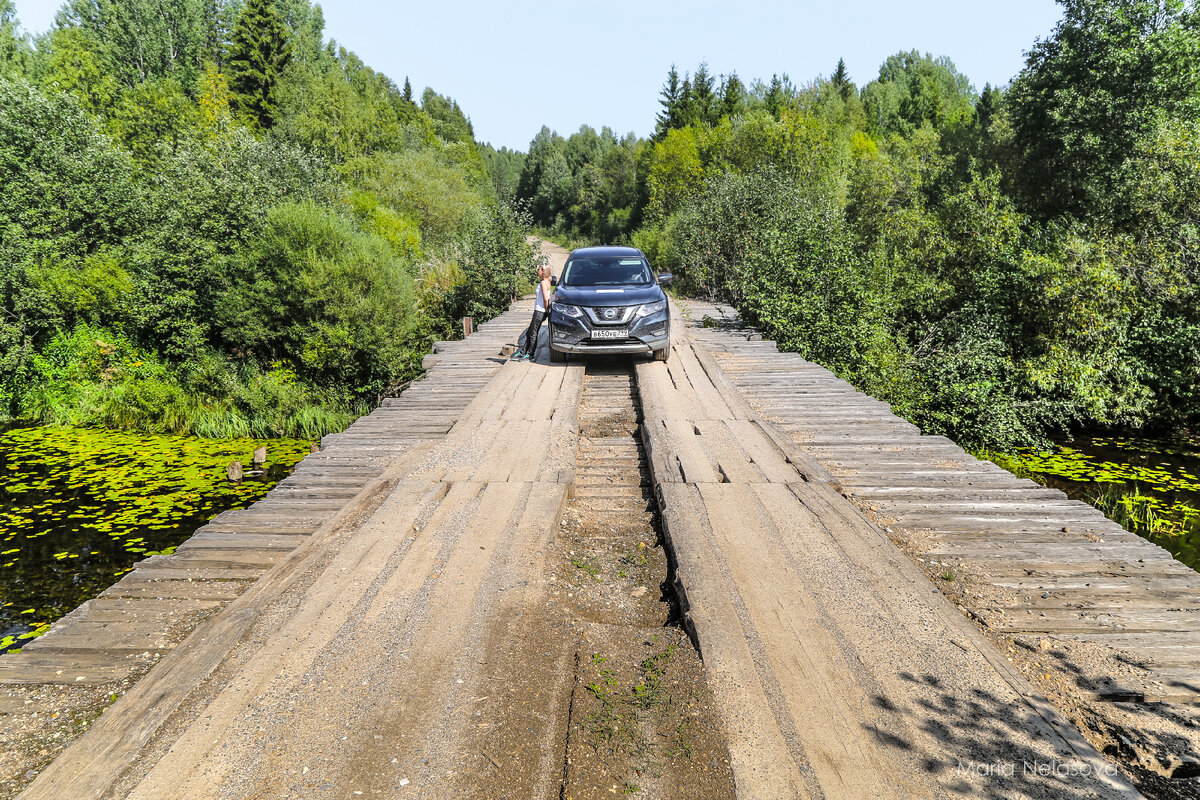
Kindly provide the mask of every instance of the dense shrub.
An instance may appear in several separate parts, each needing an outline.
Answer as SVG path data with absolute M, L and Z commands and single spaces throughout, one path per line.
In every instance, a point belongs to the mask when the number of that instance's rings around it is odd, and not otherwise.
M 0 144 L 0 421 L 12 418 L 228 435 L 317 435 L 335 429 L 401 382 L 416 377 L 431 339 L 455 335 L 464 314 L 481 321 L 503 309 L 537 258 L 523 237 L 528 220 L 498 203 L 465 114 L 455 102 L 427 89 L 421 104 L 349 52 L 324 41 L 320 9 L 303 0 L 283 4 L 188 3 L 150 14 L 143 0 L 116 0 L 102 5 L 71 0 L 35 50 L 13 36 L 8 13 L 0 24 Z M 251 31 L 259 17 L 271 17 L 271 31 L 248 56 L 245 37 L 227 42 L 230 30 Z M 257 60 L 273 65 L 269 81 L 247 80 Z

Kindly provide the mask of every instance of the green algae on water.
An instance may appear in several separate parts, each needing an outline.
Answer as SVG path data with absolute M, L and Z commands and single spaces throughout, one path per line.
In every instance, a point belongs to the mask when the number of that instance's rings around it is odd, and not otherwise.
M 1165 548 L 1179 560 L 1195 569 L 1200 567 L 1200 439 L 1189 437 L 1167 440 L 1145 438 L 1096 436 L 1064 441 L 1050 451 L 1025 451 L 992 458 L 996 463 L 1017 474 L 1063 490 L 1071 496 L 1091 503 L 1128 529 Z
M 53 620 L 107 588 L 138 561 L 152 555 L 171 552 L 207 520 L 226 509 L 246 507 L 267 493 L 311 449 L 308 440 L 206 439 L 183 435 L 161 435 L 66 427 L 30 427 L 0 431 L 0 587 L 0 651 L 21 645 L 24 639 L 42 633 Z M 260 473 L 235 484 L 226 478 L 226 468 L 236 460 L 250 473 L 253 450 L 265 445 L 268 457 Z

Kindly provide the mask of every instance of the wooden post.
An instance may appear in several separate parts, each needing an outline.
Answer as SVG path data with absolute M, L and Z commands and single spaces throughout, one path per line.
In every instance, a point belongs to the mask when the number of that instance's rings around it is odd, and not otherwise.
M 468 337 L 472 334 L 473 330 L 473 318 L 469 316 L 463 318 L 464 338 Z

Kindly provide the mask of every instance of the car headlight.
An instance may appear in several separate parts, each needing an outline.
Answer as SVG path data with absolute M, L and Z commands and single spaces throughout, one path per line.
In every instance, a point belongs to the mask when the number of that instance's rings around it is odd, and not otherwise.
M 644 317 L 661 312 L 666 309 L 667 301 L 663 300 L 652 303 L 645 304 L 640 307 L 637 312 L 637 317 Z
M 569 317 L 577 318 L 582 316 L 583 312 L 581 308 L 575 305 L 561 303 L 557 303 L 552 307 L 556 310 Z

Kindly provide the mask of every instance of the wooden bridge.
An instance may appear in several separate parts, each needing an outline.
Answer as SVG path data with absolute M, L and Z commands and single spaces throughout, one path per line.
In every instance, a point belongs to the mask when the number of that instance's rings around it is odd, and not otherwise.
M 342 433 L 329 437 L 263 500 L 246 510 L 221 514 L 170 556 L 154 556 L 15 655 L 0 659 L 0 681 L 16 686 L 130 683 L 131 687 L 29 785 L 21 797 L 556 797 L 565 792 L 564 744 L 580 630 L 566 613 L 580 601 L 549 571 L 568 505 L 616 515 L 650 503 L 659 512 L 682 622 L 697 646 L 739 797 L 1135 797 L 1155 780 L 1184 780 L 1196 742 L 1193 707 L 1200 685 L 1200 576 L 1086 506 L 968 455 L 946 438 L 925 436 L 878 401 L 740 325 L 727 307 L 678 302 L 669 363 L 622 363 L 594 376 L 581 364 L 507 363 L 499 354 L 528 321 L 525 302 L 427 358 L 428 376 Z M 640 420 L 640 445 L 580 429 L 620 414 L 626 402 Z M 638 447 L 644 450 L 649 490 L 637 488 Z M 1112 762 L 1099 752 L 1119 735 L 1126 740 Z M 578 410 L 591 385 L 600 410 Z M 1026 764 L 1057 767 L 1021 774 Z

